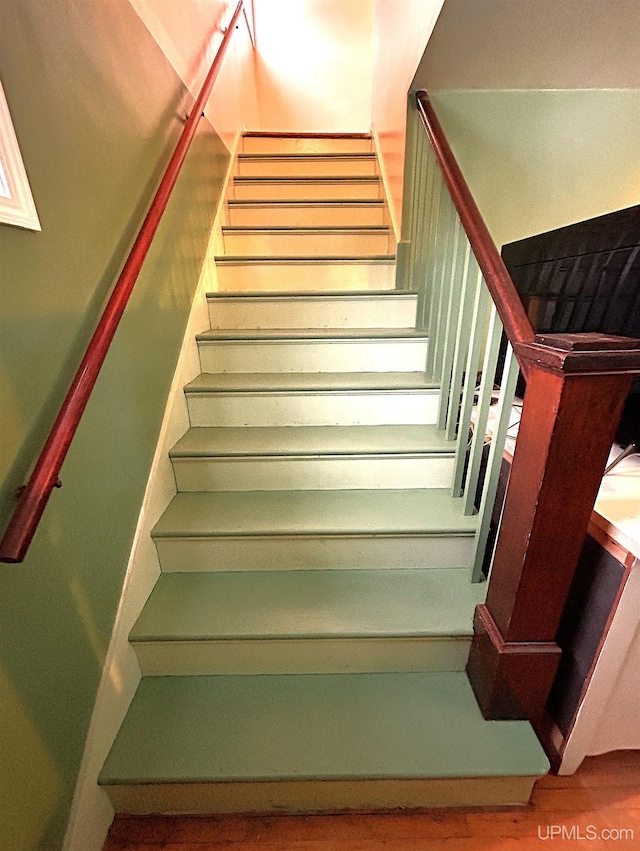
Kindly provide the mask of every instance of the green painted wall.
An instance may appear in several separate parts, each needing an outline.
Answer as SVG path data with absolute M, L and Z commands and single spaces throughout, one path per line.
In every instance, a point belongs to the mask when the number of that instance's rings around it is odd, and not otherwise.
M 476 200 L 498 244 L 640 203 L 640 64 L 637 59 L 640 36 L 640 3 L 634 0 L 446 0 L 411 86 L 427 89 Z
M 0 565 L 0 846 L 11 851 L 55 851 L 61 846 L 90 718 L 117 607 L 131 543 L 170 384 L 229 155 L 209 125 L 199 134 L 124 318 L 62 472 L 63 489 L 54 492 L 24 565 Z M 178 113 L 184 110 L 184 91 L 180 81 L 127 0 L 100 2 L 2 0 L 0 7 L 0 71 L 40 217 L 42 234 L 0 225 L 0 522 L 6 524 L 15 488 L 25 480 L 97 320 L 180 128 Z
M 431 92 L 433 103 L 472 192 L 498 245 L 533 234 L 640 203 L 640 89 L 516 89 L 506 90 L 450 89 Z

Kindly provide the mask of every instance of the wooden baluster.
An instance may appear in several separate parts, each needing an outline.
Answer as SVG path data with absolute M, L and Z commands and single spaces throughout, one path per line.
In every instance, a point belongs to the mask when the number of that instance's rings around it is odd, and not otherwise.
M 453 402 L 450 400 L 446 426 L 448 439 L 455 440 L 458 434 L 459 404 L 464 384 L 464 370 L 467 357 L 471 328 L 475 291 L 474 286 L 478 278 L 479 270 L 469 242 L 465 239 L 463 268 L 462 273 L 462 285 L 461 304 L 457 321 L 454 357 L 452 367 L 451 392 Z
M 488 541 L 493 507 L 496 496 L 505 443 L 511 415 L 516 385 L 519 373 L 518 364 L 513 354 L 512 346 L 508 345 L 504 364 L 500 396 L 495 412 L 495 420 L 478 513 L 479 513 L 479 522 L 475 542 L 476 550 L 471 582 L 480 582 L 483 578 L 483 564 Z
M 419 163 L 419 147 L 420 139 L 419 126 L 414 114 L 411 110 L 408 115 L 405 151 L 405 162 L 402 199 L 401 237 L 397 247 L 396 276 L 396 288 L 406 290 L 418 289 L 418 281 L 415 275 L 417 237 L 419 224 L 418 220 L 418 207 L 420 200 L 416 177 L 418 173 Z
M 415 236 L 415 261 L 414 280 L 419 281 L 418 318 L 418 328 L 422 330 L 428 330 L 425 323 L 429 313 L 429 306 L 431 295 L 431 283 L 428 270 L 431 259 L 431 245 L 435 228 L 437 224 L 432 217 L 433 198 L 435 189 L 436 169 L 435 161 L 423 136 L 420 136 L 419 152 L 421 168 L 424 172 L 424 182 L 425 188 L 424 197 L 420 199 L 420 203 L 416 218 L 417 225 Z
M 438 330 L 438 318 L 440 311 L 440 270 L 442 266 L 447 233 L 446 216 L 448 193 L 440 176 L 436 173 L 435 189 L 430 219 L 432 226 L 428 247 L 427 262 L 427 287 L 429 291 L 428 320 L 425 314 L 426 326 L 429 331 L 429 347 L 427 357 L 427 373 L 433 375 L 434 356 L 435 348 L 431 343 Z
M 426 223 L 426 211 L 428 202 L 427 187 L 429 175 L 428 170 L 427 153 L 423 138 L 418 137 L 416 144 L 413 183 L 414 202 L 411 237 L 412 251 L 412 278 L 414 282 L 419 282 L 418 287 L 424 290 L 425 268 L 425 249 L 423 236 Z
M 468 438 L 471 420 L 471 416 L 474 400 L 479 361 L 484 340 L 484 333 L 485 321 L 489 299 L 489 293 L 483 282 L 482 275 L 478 267 L 475 288 L 475 298 L 470 329 L 470 339 L 467 354 L 463 390 L 460 408 L 458 434 L 458 443 L 454 465 L 454 479 L 452 487 L 452 496 L 457 497 L 462 496 L 462 486 L 467 460 Z
M 477 400 L 475 405 L 476 415 L 465 483 L 464 506 L 463 512 L 467 516 L 471 516 L 475 510 L 475 499 L 479 478 L 489 414 L 494 386 L 496 369 L 502 333 L 502 325 L 499 319 L 496 308 L 492 304 L 490 312 L 490 319 L 482 368 L 482 373 L 479 387 L 475 396 Z
M 438 267 L 436 284 L 439 294 L 435 319 L 430 332 L 428 364 L 431 377 L 439 382 L 442 378 L 444 346 L 447 329 L 447 319 L 451 297 L 451 273 L 455 248 L 455 241 L 456 237 L 455 226 L 457 215 L 447 191 L 443 195 L 442 223 L 440 239 L 441 248 L 440 261 Z
M 438 430 L 444 430 L 446 426 L 448 413 L 451 406 L 452 380 L 453 376 L 452 371 L 456 342 L 457 319 L 460 314 L 461 300 L 463 283 L 464 255 L 464 243 L 466 242 L 460 221 L 454 211 L 452 255 L 447 277 L 446 285 L 449 292 L 449 299 L 446 317 L 446 325 L 442 339 L 441 391 L 437 425 Z
M 640 372 L 640 341 L 597 334 L 567 334 L 563 335 L 538 335 L 534 343 L 515 344 L 516 354 L 528 365 L 528 383 L 500 532 L 485 605 L 476 607 L 473 641 L 466 669 L 485 719 L 537 719 L 542 716 L 561 654 L 555 638 L 601 479 L 633 373 Z

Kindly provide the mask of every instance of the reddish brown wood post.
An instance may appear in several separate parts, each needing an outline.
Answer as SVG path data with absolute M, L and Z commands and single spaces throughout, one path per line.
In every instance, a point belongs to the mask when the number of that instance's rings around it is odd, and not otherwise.
M 473 639 L 466 671 L 485 719 L 537 719 L 542 717 L 561 654 L 555 638 L 622 408 L 634 374 L 640 373 L 640 340 L 593 334 L 559 335 L 539 335 L 534 342 L 514 345 L 519 360 L 528 364 L 527 390 L 486 603 L 476 608 Z

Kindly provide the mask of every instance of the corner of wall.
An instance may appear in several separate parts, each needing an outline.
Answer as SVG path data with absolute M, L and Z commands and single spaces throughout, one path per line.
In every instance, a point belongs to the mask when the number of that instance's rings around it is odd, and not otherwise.
M 375 153 L 383 185 L 385 197 L 390 216 L 395 243 L 398 244 L 400 240 L 400 223 L 398 219 L 390 184 L 388 172 L 377 128 L 375 124 L 371 124 L 371 132 Z

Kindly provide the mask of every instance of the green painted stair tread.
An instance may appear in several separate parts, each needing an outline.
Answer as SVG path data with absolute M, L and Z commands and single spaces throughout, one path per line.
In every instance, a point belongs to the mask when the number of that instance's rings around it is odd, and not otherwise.
M 342 256 L 332 255 L 290 255 L 284 256 L 265 255 L 261 256 L 255 255 L 218 255 L 214 258 L 216 264 L 229 265 L 282 265 L 311 265 L 332 264 L 336 265 L 347 264 L 375 264 L 394 265 L 396 258 L 394 253 L 379 255 L 346 255 Z
M 243 138 L 290 139 L 361 139 L 370 140 L 372 137 L 371 133 L 361 132 L 343 132 L 339 131 L 333 132 L 273 131 L 256 130 L 256 131 L 247 130 L 242 133 Z
M 262 152 L 256 153 L 238 153 L 238 161 L 246 161 L 250 160 L 257 161 L 268 160 L 273 159 L 278 161 L 299 160 L 322 160 L 326 159 L 332 161 L 340 159 L 375 161 L 377 155 L 373 152 L 286 152 L 282 153 Z
M 468 568 L 383 570 L 371 569 L 334 571 L 281 571 L 193 573 L 168 573 L 160 577 L 130 635 L 133 642 L 162 641 L 249 639 L 418 637 L 469 637 L 472 633 L 472 621 L 475 605 L 484 601 L 486 584 L 471 584 Z
M 415 341 L 425 341 L 429 338 L 414 329 L 402 328 L 291 328 L 284 329 L 272 328 L 262 329 L 214 329 L 205 331 L 197 335 L 196 339 L 200 342 L 239 341 L 300 341 L 317 340 L 329 342 L 336 341 L 368 341 L 373 340 L 386 341 L 406 340 Z
M 294 198 L 230 198 L 227 202 L 230 210 L 247 209 L 247 208 L 268 206 L 280 209 L 284 207 L 294 207 L 298 209 L 302 207 L 319 207 L 320 209 L 340 206 L 352 210 L 362 207 L 384 210 L 386 205 L 383 198 L 361 198 L 351 195 L 347 198 L 302 198 L 298 195 Z M 286 178 L 273 180 L 271 177 L 271 182 L 290 183 Z M 294 177 L 289 179 L 295 182 L 301 178 Z M 334 178 L 332 182 L 340 181 L 339 178 Z M 256 178 L 247 178 L 251 181 Z
M 294 175 L 284 175 L 280 176 L 276 175 L 265 176 L 257 175 L 238 175 L 233 178 L 235 184 L 243 184 L 256 183 L 260 184 L 271 183 L 300 184 L 308 185 L 311 184 L 353 184 L 361 183 L 370 184 L 380 184 L 380 177 L 376 175 L 355 175 L 320 175 L 316 176 Z M 353 197 L 348 200 L 358 200 Z
M 229 208 L 266 207 L 293 207 L 297 208 L 309 206 L 321 208 L 331 208 L 337 206 L 351 208 L 364 206 L 368 208 L 377 208 L 384 209 L 385 205 L 384 199 L 375 198 L 371 199 L 326 199 L 318 200 L 311 198 L 294 200 L 270 199 L 259 200 L 253 199 L 230 199 L 226 202 Z
M 421 489 L 399 490 L 368 489 L 358 490 L 183 492 L 176 495 L 156 525 L 152 533 L 154 537 L 182 537 L 334 535 L 473 535 L 477 524 L 476 518 L 463 516 L 461 501 L 452 499 L 449 489 Z
M 361 391 L 382 390 L 417 391 L 438 389 L 439 385 L 423 373 L 416 372 L 326 373 L 286 373 L 202 373 L 185 386 L 185 393 L 240 392 L 277 393 L 302 392 Z
M 387 425 L 353 426 L 291 426 L 269 427 L 201 427 L 189 429 L 169 453 L 172 458 L 270 456 L 276 457 L 289 456 L 396 454 L 451 454 L 455 452 L 456 442 L 447 439 L 446 433 L 432 425 Z
M 205 294 L 208 300 L 224 300 L 231 299 L 235 300 L 278 301 L 311 300 L 318 299 L 342 299 L 350 301 L 358 301 L 363 299 L 397 297 L 407 297 L 415 299 L 418 291 L 411 290 L 387 289 L 389 290 L 315 290 L 285 291 L 281 292 L 275 291 L 216 291 Z
M 336 779 L 438 778 L 541 775 L 548 771 L 548 762 L 529 724 L 521 721 L 488 722 L 483 719 L 464 673 L 395 673 L 373 674 L 154 677 L 143 679 L 100 776 L 101 784 Z
M 291 233 L 310 234 L 329 234 L 344 233 L 348 234 L 357 233 L 372 234 L 389 233 L 390 225 L 315 225 L 226 225 L 222 226 L 223 233 L 236 234 L 253 234 L 276 233 L 287 234 Z

